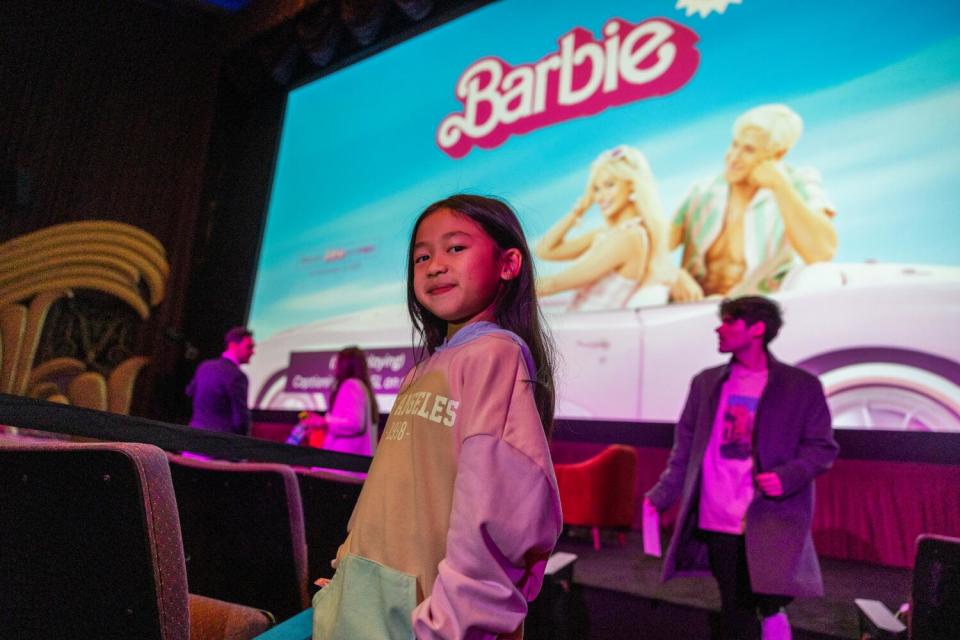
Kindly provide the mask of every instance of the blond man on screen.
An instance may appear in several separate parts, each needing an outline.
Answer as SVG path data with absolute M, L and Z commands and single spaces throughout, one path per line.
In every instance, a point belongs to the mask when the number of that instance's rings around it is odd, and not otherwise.
M 803 124 L 801 118 L 786 105 L 768 104 L 750 109 L 735 120 L 731 144 L 725 156 L 725 169 L 722 175 L 695 185 L 675 215 L 671 227 L 669 245 L 671 250 L 683 246 L 682 266 L 669 291 L 672 301 L 696 301 L 708 296 L 725 296 L 774 292 L 794 266 L 832 260 L 837 247 L 837 238 L 832 219 L 834 212 L 824 193 L 819 173 L 811 168 L 791 168 L 782 159 L 801 136 Z

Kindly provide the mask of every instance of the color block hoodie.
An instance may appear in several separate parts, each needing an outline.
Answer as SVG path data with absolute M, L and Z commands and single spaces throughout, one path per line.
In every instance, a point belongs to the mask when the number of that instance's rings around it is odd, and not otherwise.
M 348 537 L 338 551 L 338 568 L 333 580 L 314 597 L 314 639 L 412 638 L 432 639 L 520 637 L 528 603 L 540 591 L 546 562 L 562 529 L 559 497 L 548 446 L 534 401 L 529 351 L 518 337 L 487 322 L 468 326 L 408 375 L 392 411 L 348 528 Z

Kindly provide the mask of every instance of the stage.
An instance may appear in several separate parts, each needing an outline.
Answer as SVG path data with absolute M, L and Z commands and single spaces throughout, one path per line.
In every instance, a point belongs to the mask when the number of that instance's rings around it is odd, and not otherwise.
M 588 532 L 576 532 L 561 539 L 558 550 L 576 554 L 578 558 L 574 566 L 575 597 L 566 610 L 570 616 L 570 638 L 587 638 L 595 640 L 710 638 L 719 604 L 719 595 L 712 578 L 683 578 L 664 584 L 659 581 L 661 560 L 643 555 L 640 533 L 629 533 L 625 546 L 621 548 L 613 536 L 605 539 L 601 551 L 595 551 Z M 909 570 L 827 558 L 820 561 L 824 577 L 825 595 L 821 598 L 797 599 L 787 608 L 796 640 L 856 639 L 858 635 L 854 598 L 877 599 L 894 609 L 908 598 L 911 574 Z

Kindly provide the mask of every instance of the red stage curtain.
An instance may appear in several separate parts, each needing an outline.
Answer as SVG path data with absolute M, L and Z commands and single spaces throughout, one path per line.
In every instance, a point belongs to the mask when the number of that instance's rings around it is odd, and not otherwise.
M 820 556 L 863 561 L 897 567 L 913 567 L 915 538 L 922 533 L 934 533 L 960 537 L 960 466 L 914 463 L 841 459 L 836 461 L 832 469 L 817 479 L 817 499 L 813 530 L 815 545 Z M 637 503 L 633 528 L 640 531 L 643 494 L 654 485 L 665 466 L 669 450 L 637 447 L 638 461 L 636 488 Z M 550 445 L 555 463 L 579 462 L 597 454 L 608 445 L 601 443 L 583 443 L 557 440 Z M 676 506 L 664 515 L 661 523 L 671 529 L 676 520 Z
M 294 425 L 289 423 L 271 422 L 261 422 L 256 421 L 252 423 L 251 436 L 259 438 L 279 442 L 284 442 L 289 435 Z
M 912 568 L 915 552 L 915 538 L 922 533 L 934 533 L 955 536 L 960 535 L 960 467 L 934 464 L 856 460 L 838 460 L 832 469 L 817 480 L 817 499 L 814 523 L 814 539 L 817 550 L 823 556 L 867 561 L 892 566 Z

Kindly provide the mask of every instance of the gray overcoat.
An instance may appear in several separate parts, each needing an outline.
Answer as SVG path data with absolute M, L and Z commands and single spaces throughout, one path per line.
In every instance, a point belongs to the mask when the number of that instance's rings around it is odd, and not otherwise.
M 776 472 L 783 487 L 783 495 L 775 498 L 765 496 L 758 489 L 746 513 L 745 544 L 752 589 L 757 593 L 807 597 L 823 595 L 822 578 L 811 535 L 814 497 L 813 478 L 830 467 L 839 449 L 832 436 L 831 419 L 821 384 L 815 376 L 769 357 L 767 384 L 758 402 L 753 437 L 754 473 Z M 693 380 L 685 407 L 676 428 L 674 445 L 665 470 L 646 498 L 660 510 L 666 509 L 682 497 L 677 525 L 664 561 L 662 580 L 678 576 L 710 575 L 706 544 L 697 537 L 699 500 L 703 458 L 710 437 L 723 384 L 729 375 L 729 364 L 701 371 Z

